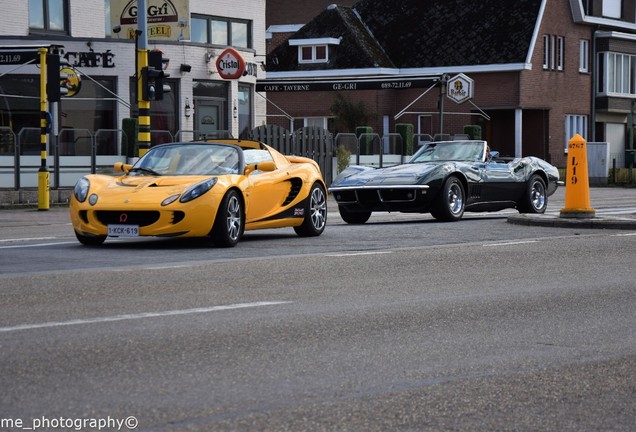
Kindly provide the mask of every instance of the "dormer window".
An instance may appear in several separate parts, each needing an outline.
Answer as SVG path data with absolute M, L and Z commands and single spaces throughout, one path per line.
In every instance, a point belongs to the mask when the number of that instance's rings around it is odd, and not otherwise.
M 319 45 L 315 46 L 299 46 L 299 63 L 324 63 L 328 62 L 328 58 L 327 54 L 328 50 L 327 45 Z
M 329 60 L 329 45 L 340 45 L 340 38 L 319 38 L 317 39 L 299 39 L 289 40 L 289 45 L 298 47 L 298 62 L 301 64 L 316 63 L 327 63 Z

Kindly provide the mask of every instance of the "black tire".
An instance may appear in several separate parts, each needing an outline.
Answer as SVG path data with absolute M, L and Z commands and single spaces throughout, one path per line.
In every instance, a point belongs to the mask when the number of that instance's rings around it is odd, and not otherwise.
M 327 214 L 327 201 L 324 187 L 318 182 L 317 182 L 312 185 L 311 191 L 306 200 L 303 223 L 299 226 L 293 227 L 298 236 L 305 237 L 318 236 L 322 234 L 326 226 Z
M 530 179 L 526 185 L 526 191 L 523 198 L 518 204 L 518 209 L 520 213 L 526 213 L 541 214 L 545 213 L 547 207 L 548 201 L 547 191 L 545 182 L 541 176 L 535 174 L 530 177 Z
M 446 179 L 439 194 L 436 199 L 431 210 L 431 213 L 434 218 L 440 221 L 449 222 L 457 221 L 461 219 L 464 213 L 465 207 L 465 192 L 462 182 L 456 177 L 451 176 Z
M 238 192 L 235 190 L 230 190 L 224 197 L 217 211 L 214 225 L 212 230 L 211 237 L 212 241 L 218 246 L 223 247 L 234 247 L 239 241 L 243 233 L 245 224 L 245 220 L 243 204 Z
M 347 210 L 344 206 L 339 206 L 339 212 L 341 217 L 346 223 L 351 224 L 363 224 L 368 221 L 371 215 L 372 211 L 351 211 Z
M 76 237 L 81 244 L 88 246 L 98 246 L 104 243 L 105 240 L 107 236 L 87 236 L 80 234 L 76 231 L 75 232 Z

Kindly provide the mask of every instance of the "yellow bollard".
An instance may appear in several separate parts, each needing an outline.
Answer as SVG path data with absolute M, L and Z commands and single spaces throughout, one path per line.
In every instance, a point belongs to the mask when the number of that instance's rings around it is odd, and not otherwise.
M 581 135 L 575 134 L 568 143 L 568 154 L 565 183 L 565 207 L 560 210 L 560 217 L 565 218 L 591 218 L 595 217 L 595 210 L 590 205 L 589 183 L 586 141 Z
M 49 174 L 48 170 L 40 170 L 38 173 L 38 210 L 49 210 L 50 206 L 50 193 Z

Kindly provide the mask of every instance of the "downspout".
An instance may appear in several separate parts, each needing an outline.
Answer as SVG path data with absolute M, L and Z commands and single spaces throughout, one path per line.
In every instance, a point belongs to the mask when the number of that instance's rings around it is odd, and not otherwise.
M 592 44 L 591 67 L 591 81 L 592 85 L 591 98 L 591 119 L 588 132 L 592 142 L 596 142 L 596 135 L 595 137 L 596 129 L 595 125 L 596 121 L 596 100 L 597 78 L 598 74 L 597 69 L 597 32 L 595 29 L 593 32 Z

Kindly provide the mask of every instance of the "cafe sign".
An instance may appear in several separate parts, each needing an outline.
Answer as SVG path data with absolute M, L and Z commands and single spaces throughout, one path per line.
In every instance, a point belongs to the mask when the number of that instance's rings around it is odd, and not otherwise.
M 460 73 L 452 78 L 447 82 L 447 96 L 458 104 L 466 101 L 473 98 L 474 86 L 474 81 L 466 75 Z
M 223 79 L 237 79 L 244 75 L 246 64 L 239 52 L 232 48 L 228 48 L 222 52 L 216 61 L 216 67 L 219 74 Z
M 181 41 L 190 39 L 189 24 L 190 13 L 188 0 L 145 0 L 147 22 L 146 26 L 147 32 L 147 40 L 164 40 Z M 135 39 L 139 25 L 137 21 L 138 9 L 137 0 L 110 0 L 111 24 L 112 29 L 118 28 L 117 32 L 130 39 Z

